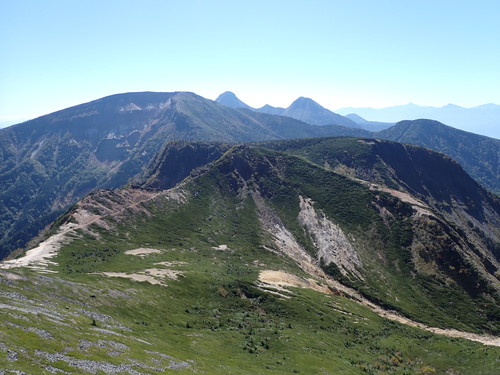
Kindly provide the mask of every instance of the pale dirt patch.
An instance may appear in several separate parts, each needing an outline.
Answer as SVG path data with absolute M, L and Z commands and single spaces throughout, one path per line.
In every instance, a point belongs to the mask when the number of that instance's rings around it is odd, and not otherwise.
M 277 215 L 271 208 L 267 206 L 263 198 L 258 193 L 254 193 L 253 198 L 258 210 L 259 220 L 264 231 L 269 234 L 272 242 L 270 247 L 265 247 L 270 251 L 279 254 L 284 254 L 297 262 L 304 271 L 312 275 L 318 267 L 315 266 L 312 258 L 300 245 L 296 240 L 292 233 L 286 228 Z
M 386 192 L 390 194 L 395 197 L 396 197 L 404 202 L 408 203 L 412 205 L 423 206 L 427 206 L 423 202 L 415 198 L 409 194 L 396 190 L 388 188 L 380 187 L 379 186 L 379 190 Z
M 174 280 L 178 280 L 178 275 L 182 275 L 183 271 L 167 269 L 153 268 L 149 269 L 146 269 L 144 272 L 158 278 L 163 278 L 161 279 L 168 278 Z
M 426 215 L 432 217 L 436 216 L 431 212 L 431 208 L 421 201 L 406 193 L 392 189 L 386 188 L 382 188 L 381 190 L 390 194 L 398 198 L 404 202 L 411 204 L 413 209 L 416 211 L 416 216 Z
M 166 197 L 178 203 L 186 203 L 187 201 L 187 195 L 185 191 L 184 191 L 180 188 L 174 188 L 172 189 L 167 191 Z
M 500 337 L 488 335 L 471 333 L 452 329 L 444 329 L 435 327 L 431 327 L 419 322 L 414 321 L 405 317 L 399 315 L 395 312 L 385 310 L 367 301 L 359 301 L 364 305 L 370 307 L 374 312 L 383 317 L 410 326 L 419 328 L 423 330 L 448 337 L 468 339 L 469 340 L 492 346 L 500 346 Z
M 361 139 L 357 141 L 360 143 L 370 145 L 375 145 L 376 143 L 375 141 L 367 140 L 365 140 Z
M 370 190 L 377 190 L 385 192 L 397 198 L 406 203 L 409 203 L 416 212 L 417 216 L 425 215 L 433 217 L 436 216 L 432 212 L 430 207 L 422 201 L 418 199 L 407 193 L 385 187 L 372 183 L 362 180 L 357 180 L 368 186 Z
M 141 271 L 133 273 L 117 272 L 107 272 L 97 273 L 109 277 L 116 277 L 127 278 L 135 281 L 144 282 L 148 282 L 154 285 L 161 285 L 166 286 L 164 279 L 177 280 L 179 276 L 184 274 L 184 271 L 170 269 L 168 268 L 151 268 Z M 178 266 L 188 264 L 185 262 L 170 262 L 167 261 L 163 262 L 159 262 L 154 264 L 167 267 Z
M 259 281 L 265 284 L 274 286 L 278 289 L 288 286 L 315 290 L 316 291 L 327 294 L 332 294 L 332 292 L 325 284 L 320 284 L 315 280 L 311 278 L 307 279 L 304 279 L 292 274 L 282 271 L 264 270 L 259 273 Z
M 354 177 L 355 173 L 350 178 L 368 187 L 372 191 L 382 191 L 387 193 L 397 198 L 406 203 L 409 203 L 415 211 L 417 216 L 425 215 L 433 217 L 435 216 L 432 212 L 431 208 L 427 204 L 411 195 L 407 193 L 393 189 L 388 188 L 384 186 L 379 185 L 375 183 L 367 181 Z
M 228 246 L 225 244 L 220 244 L 222 245 L 212 247 L 212 249 L 217 250 L 225 251 L 229 250 Z
M 259 289 L 267 293 L 270 293 L 277 296 L 282 298 L 289 299 L 291 298 L 291 294 L 293 294 L 291 291 L 283 287 L 274 284 L 270 284 L 259 281 L 257 281 L 256 284 Z
M 136 248 L 138 249 L 129 250 L 125 251 L 125 254 L 130 255 L 138 256 L 143 257 L 149 254 L 156 253 L 161 253 L 161 250 L 152 248 Z
M 187 263 L 188 262 L 178 261 L 161 261 L 163 262 L 158 262 L 154 264 L 157 265 L 161 265 L 166 267 L 179 266 L 186 265 Z
M 255 260 L 252 262 L 254 266 L 259 267 L 264 267 L 267 265 L 263 263 L 262 264 L 259 260 Z
M 100 215 L 92 213 L 84 209 L 79 209 L 74 212 L 72 216 L 80 226 L 85 226 L 96 221 L 96 220 L 100 218 Z
M 166 285 L 160 280 L 159 280 L 153 276 L 140 273 L 126 274 L 128 273 L 118 272 L 103 272 L 102 275 L 109 277 L 114 277 L 127 278 L 135 281 L 144 282 L 148 282 L 151 284 Z
M 3 277 L 8 280 L 17 281 L 22 280 L 26 280 L 26 277 L 9 272 L 3 271 L 1 271 L 0 274 L 1 277 Z

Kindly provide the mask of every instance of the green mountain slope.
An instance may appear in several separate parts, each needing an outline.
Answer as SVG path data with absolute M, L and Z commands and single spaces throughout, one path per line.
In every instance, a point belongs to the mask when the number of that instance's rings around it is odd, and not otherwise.
M 498 192 L 498 166 L 500 141 L 459 131 L 436 122 L 424 120 L 401 123 L 390 129 L 377 133 L 339 126 L 314 126 L 286 117 L 254 112 L 250 110 L 229 108 L 191 93 L 149 93 L 145 92 L 115 95 L 44 116 L 0 131 L 0 258 L 4 257 L 16 248 L 22 248 L 41 230 L 72 204 L 95 188 L 114 188 L 124 185 L 147 166 L 165 143 L 170 140 L 191 140 L 233 142 L 330 136 L 345 136 L 376 137 L 418 144 L 443 152 L 457 160 L 472 177 L 494 192 Z
M 284 142 L 266 145 L 282 150 L 240 145 L 227 149 L 222 145 L 172 144 L 150 165 L 150 177 L 143 176 L 141 189 L 98 190 L 85 198 L 53 225 L 51 236 L 25 257 L 0 265 L 0 297 L 2 320 L 1 368 L 29 372 L 62 370 L 73 373 L 205 373 L 274 374 L 297 373 L 394 374 L 419 373 L 496 374 L 499 348 L 437 334 L 396 322 L 415 324 L 390 312 L 384 312 L 372 303 L 398 310 L 400 314 L 432 326 L 498 334 L 498 263 L 483 237 L 493 218 L 485 218 L 474 239 L 439 211 L 412 193 L 395 190 L 407 186 L 381 155 L 373 174 L 392 182 L 392 191 L 383 183 L 364 182 L 355 178 L 356 167 L 348 178 L 346 161 L 343 174 L 333 172 L 333 156 L 325 167 L 313 154 L 323 146 L 343 143 L 344 154 L 360 162 L 371 152 L 377 157 L 399 145 L 382 141 L 377 146 L 357 138 Z M 162 178 L 175 160 L 186 171 L 200 164 L 189 157 L 198 155 L 203 160 L 214 159 L 171 190 L 157 190 L 160 183 L 171 184 L 173 180 Z M 499 200 L 475 185 L 481 198 L 475 202 L 488 211 Z M 454 334 L 499 345 L 498 339 L 446 331 L 448 335 Z M 416 156 L 421 148 L 400 148 L 400 155 Z M 434 153 L 433 164 L 451 162 Z M 481 252 L 492 264 L 479 261 Z M 498 220 L 499 211 L 490 213 Z
M 407 146 L 391 142 L 338 138 L 334 139 L 301 140 L 264 143 L 263 147 L 270 147 L 298 155 L 337 173 L 367 182 L 370 189 L 383 191 L 412 205 L 418 214 L 412 218 L 410 224 L 406 215 L 398 216 L 384 204 L 379 206 L 380 211 L 403 226 L 404 231 L 398 234 L 401 240 L 408 236 L 406 246 L 412 248 L 409 256 L 419 272 L 432 275 L 433 281 L 439 280 L 445 284 L 437 288 L 445 295 L 449 292 L 449 279 L 461 285 L 468 294 L 480 298 L 481 293 L 473 286 L 486 285 L 478 279 L 487 277 L 489 286 L 498 291 L 498 266 L 500 243 L 499 218 L 500 206 L 498 198 L 482 188 L 464 172 L 456 162 L 430 150 L 414 146 Z M 471 269 L 481 275 L 475 282 L 462 280 L 460 269 Z M 457 311 L 451 304 L 448 309 L 450 314 Z M 429 236 L 429 232 L 438 237 L 438 243 Z M 483 300 L 485 312 L 489 309 L 487 300 Z M 422 280 L 421 287 L 428 282 Z M 400 290 L 397 299 L 401 301 Z M 386 288 L 380 284 L 376 288 Z M 492 322 L 499 317 L 491 317 Z M 406 281 L 399 285 L 408 285 Z M 411 278 L 415 277 L 413 269 Z
M 191 93 L 150 93 L 146 92 L 115 95 L 53 113 L 0 131 L 0 249 L 0 259 L 18 247 L 22 247 L 42 229 L 73 203 L 97 187 L 113 188 L 121 186 L 145 167 L 167 140 L 192 140 L 236 142 L 332 135 L 347 132 L 351 135 L 361 135 L 357 129 L 346 129 L 338 126 L 316 127 L 289 118 L 259 114 L 253 112 L 229 108 Z

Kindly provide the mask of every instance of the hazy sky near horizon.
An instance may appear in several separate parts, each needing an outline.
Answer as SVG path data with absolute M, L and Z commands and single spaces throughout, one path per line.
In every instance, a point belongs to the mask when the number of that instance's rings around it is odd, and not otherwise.
M 116 93 L 136 91 L 191 91 L 210 99 L 227 90 L 233 91 L 245 102 L 256 108 L 266 104 L 286 107 L 299 96 L 308 96 L 332 111 L 342 107 L 384 107 L 412 102 L 421 105 L 439 106 L 451 103 L 467 107 L 488 103 L 500 103 L 500 1 L 359 0 L 344 1 L 328 0 L 295 1 L 291 0 L 211 1 L 178 0 L 108 1 L 0 0 L 0 120 L 30 118 Z

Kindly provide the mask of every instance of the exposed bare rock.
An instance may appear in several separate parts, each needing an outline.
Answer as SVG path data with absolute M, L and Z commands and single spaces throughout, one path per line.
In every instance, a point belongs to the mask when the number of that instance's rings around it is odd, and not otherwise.
M 313 240 L 314 245 L 318 250 L 317 259 L 327 264 L 334 263 L 344 275 L 352 274 L 360 278 L 362 277 L 356 268 L 361 267 L 361 262 L 357 252 L 339 226 L 332 222 L 322 213 L 315 210 L 311 199 L 300 196 L 300 210 L 298 218 L 301 225 L 305 227 Z
M 253 193 L 253 198 L 256 204 L 258 210 L 260 222 L 263 229 L 271 236 L 274 249 L 296 261 L 304 271 L 311 274 L 315 274 L 318 269 L 313 259 L 297 241 L 293 235 L 285 226 L 277 215 L 271 208 L 267 206 L 263 198 L 257 193 Z

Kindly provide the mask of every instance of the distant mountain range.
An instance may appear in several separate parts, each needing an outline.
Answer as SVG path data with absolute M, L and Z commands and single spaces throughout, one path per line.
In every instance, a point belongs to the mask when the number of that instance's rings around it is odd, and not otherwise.
M 313 125 L 282 115 L 273 115 L 244 108 L 235 109 L 187 92 L 159 93 L 143 92 L 114 95 L 66 109 L 0 130 L 0 258 L 18 247 L 23 247 L 42 228 L 47 225 L 72 204 L 95 188 L 115 188 L 124 185 L 143 170 L 168 141 L 179 140 L 214 141 L 231 143 L 334 136 L 348 136 L 383 139 L 420 145 L 445 153 L 459 162 L 472 177 L 493 192 L 500 192 L 499 170 L 500 140 L 461 131 L 431 120 L 405 121 L 381 132 L 370 132 L 361 128 L 336 125 Z M 298 115 L 300 107 L 304 116 L 318 110 L 318 104 L 308 99 L 300 99 L 284 111 Z M 211 159 L 209 155 L 200 155 L 200 160 L 205 161 Z M 330 115 L 327 110 L 319 110 L 326 118 Z M 352 120 L 333 114 L 341 119 Z
M 431 119 L 459 129 L 499 139 L 500 135 L 500 105 L 492 104 L 487 104 L 471 108 L 466 108 L 451 104 L 441 107 L 422 106 L 411 104 L 389 107 L 380 109 L 351 107 L 343 108 L 333 112 L 323 107 L 311 99 L 300 97 L 287 108 L 283 108 L 266 105 L 260 108 L 253 108 L 242 101 L 232 92 L 227 91 L 219 96 L 216 101 L 224 105 L 234 108 L 245 108 L 260 112 L 291 117 L 315 125 L 336 124 L 349 127 L 360 128 L 374 132 L 386 129 L 398 122 L 404 120 Z
M 395 122 L 403 120 L 411 120 L 424 118 L 436 120 L 456 128 L 500 139 L 500 105 L 492 104 L 487 104 L 470 108 L 466 108 L 451 104 L 441 107 L 420 106 L 415 104 L 410 104 L 377 109 L 373 108 L 354 108 L 356 107 L 342 108 L 337 110 L 338 114 L 346 115 L 354 113 L 364 118 L 374 121 L 378 121 Z
M 329 125 L 333 124 L 353 128 L 362 128 L 359 123 L 348 118 L 335 113 L 323 107 L 311 99 L 303 97 L 298 98 L 287 108 L 274 107 L 267 105 L 257 109 L 249 106 L 240 100 L 234 93 L 227 91 L 220 95 L 215 101 L 229 107 L 250 109 L 258 112 L 289 117 L 314 125 Z

